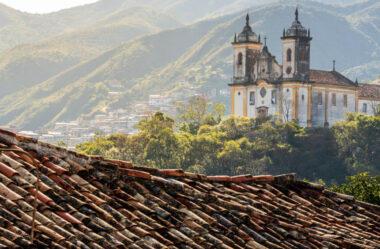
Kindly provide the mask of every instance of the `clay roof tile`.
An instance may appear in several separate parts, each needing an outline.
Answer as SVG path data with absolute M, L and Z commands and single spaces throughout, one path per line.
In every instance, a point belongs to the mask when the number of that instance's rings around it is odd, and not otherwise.
M 323 186 L 297 181 L 296 174 L 254 176 L 250 175 L 230 176 L 208 176 L 186 172 L 180 169 L 168 170 L 159 170 L 147 167 L 135 167 L 130 163 L 98 157 L 89 157 L 28 138 L 18 138 L 22 143 L 0 130 L 0 137 L 5 144 L 0 146 L 10 146 L 27 151 L 37 160 L 41 161 L 41 184 L 38 196 L 36 238 L 35 243 L 43 247 L 72 248 L 114 248 L 230 248 L 293 248 L 348 247 L 373 248 L 379 247 L 380 241 L 380 223 L 378 206 L 356 201 L 351 197 L 324 190 Z M 20 154 L 6 152 L 0 155 L 0 162 L 7 173 L 0 173 L 0 224 L 11 232 L 20 236 L 16 237 L 0 235 L 0 243 L 12 246 L 29 246 L 29 233 L 31 229 L 33 206 L 28 204 L 34 201 L 34 186 L 36 169 Z M 334 74 L 334 78 L 344 82 L 344 78 Z M 6 237 L 14 239 L 14 243 Z

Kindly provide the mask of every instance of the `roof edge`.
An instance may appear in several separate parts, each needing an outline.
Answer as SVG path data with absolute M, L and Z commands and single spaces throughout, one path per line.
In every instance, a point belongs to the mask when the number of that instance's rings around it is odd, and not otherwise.
M 352 196 L 334 192 L 328 190 L 322 185 L 314 183 L 298 180 L 298 175 L 294 173 L 275 175 L 258 175 L 254 176 L 250 174 L 233 176 L 222 175 L 208 176 L 191 172 L 187 172 L 182 169 L 158 169 L 149 167 L 132 165 L 132 163 L 120 160 L 106 159 L 101 156 L 89 156 L 75 152 L 59 146 L 39 141 L 33 138 L 24 136 L 20 136 L 14 133 L 0 129 L 0 143 L 12 144 L 18 146 L 27 151 L 35 151 L 39 154 L 46 156 L 54 156 L 71 160 L 78 165 L 74 171 L 79 175 L 85 171 L 88 175 L 93 168 L 105 173 L 110 173 L 119 178 L 121 174 L 126 177 L 137 178 L 144 180 L 151 180 L 160 183 L 172 186 L 179 189 L 185 189 L 184 184 L 174 179 L 185 178 L 196 181 L 196 180 L 226 184 L 231 186 L 235 183 L 250 183 L 284 185 L 292 185 L 298 187 L 314 190 L 324 195 L 356 203 L 360 206 L 374 211 L 380 214 L 380 207 L 372 204 L 356 200 Z

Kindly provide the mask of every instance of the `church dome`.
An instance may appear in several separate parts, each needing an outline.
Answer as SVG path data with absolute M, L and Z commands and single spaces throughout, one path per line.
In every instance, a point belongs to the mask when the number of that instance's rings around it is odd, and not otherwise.
M 256 33 L 252 31 L 252 29 L 249 24 L 249 16 L 247 13 L 246 19 L 246 23 L 245 27 L 244 27 L 242 32 L 238 35 L 237 40 L 236 42 L 241 43 L 251 42 L 258 43 L 258 37 Z
M 286 31 L 284 30 L 283 38 L 284 37 L 306 37 L 310 36 L 310 32 L 304 27 L 302 25 L 298 18 L 298 7 L 295 12 L 295 19 L 292 24 Z

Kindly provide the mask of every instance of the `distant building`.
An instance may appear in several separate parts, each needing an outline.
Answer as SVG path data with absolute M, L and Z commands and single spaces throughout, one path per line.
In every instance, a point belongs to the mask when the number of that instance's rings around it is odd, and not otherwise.
M 67 144 L 68 142 L 67 136 L 63 134 L 60 132 L 54 132 L 50 131 L 46 134 L 41 134 L 43 135 L 39 136 L 39 140 L 49 143 L 52 143 L 57 144 L 59 142 L 63 142 Z
M 149 105 L 152 106 L 161 106 L 168 105 L 172 102 L 172 98 L 167 97 L 159 95 L 149 95 Z
M 39 136 L 41 136 L 37 133 L 33 131 L 22 131 L 18 132 L 18 135 L 25 136 L 37 139 L 39 139 Z
M 290 27 L 282 33 L 282 65 L 278 63 L 275 57 L 270 53 L 265 40 L 263 49 L 260 36 L 253 32 L 249 24 L 249 16 L 246 17 L 246 24 L 241 33 L 233 39 L 233 81 L 229 85 L 231 89 L 231 111 L 232 115 L 252 117 L 259 115 L 271 115 L 283 121 L 298 120 L 301 126 L 330 126 L 336 121 L 344 119 L 346 112 L 374 114 L 380 103 L 380 86 L 372 84 L 359 84 L 347 78 L 335 70 L 335 63 L 332 71 L 310 70 L 310 45 L 312 38 L 309 30 L 303 27 L 299 21 L 297 8 L 295 15 L 295 19 Z

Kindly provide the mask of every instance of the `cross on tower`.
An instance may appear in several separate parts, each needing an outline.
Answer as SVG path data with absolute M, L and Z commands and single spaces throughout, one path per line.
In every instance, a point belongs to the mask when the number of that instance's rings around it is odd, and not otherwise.
M 335 71 L 335 66 L 336 62 L 337 61 L 333 60 L 333 71 Z
M 264 46 L 266 46 L 267 38 L 265 35 L 264 40 Z

